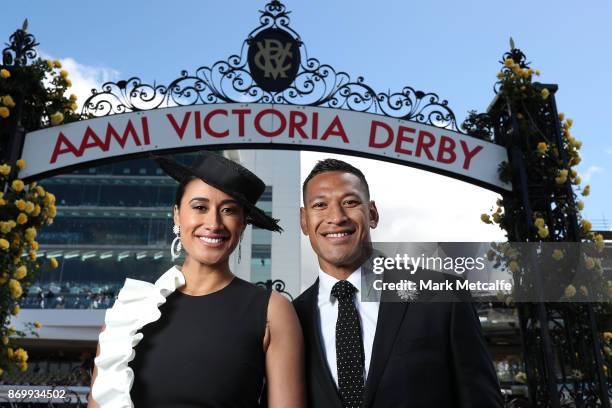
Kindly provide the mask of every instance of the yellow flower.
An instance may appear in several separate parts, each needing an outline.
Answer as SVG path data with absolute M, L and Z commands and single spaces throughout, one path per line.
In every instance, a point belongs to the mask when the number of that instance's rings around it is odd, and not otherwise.
M 590 185 L 586 185 L 583 189 L 582 191 L 582 195 L 584 196 L 588 196 L 590 193 Z
M 501 219 L 501 215 L 497 212 L 492 215 L 492 217 L 494 222 L 496 223 L 500 223 Z
M 593 236 L 593 240 L 596 242 L 601 242 L 599 241 L 603 242 L 604 238 L 602 234 L 598 233 Z
M 580 293 L 584 296 L 588 296 L 588 290 L 585 286 L 581 285 L 579 289 Z
M 27 270 L 26 266 L 23 265 L 16 269 L 16 270 L 14 274 L 14 278 L 18 280 L 20 280 L 24 278 L 27 274 Z
M 55 257 L 52 257 L 50 260 L 50 264 L 53 269 L 54 267 L 54 269 L 58 267 L 58 262 Z
M 36 251 L 32 250 L 30 251 L 29 252 L 29 258 L 34 261 L 37 259 L 37 255 Z
M 21 347 L 14 351 L 14 357 L 17 361 L 24 362 L 28 360 L 28 355 L 26 351 L 22 348 Z
M 11 75 L 11 73 L 6 69 L 0 69 L 0 78 L 1 78 L 5 79 L 10 77 Z
M 16 163 L 17 168 L 20 170 L 24 168 L 25 168 L 26 164 L 25 160 L 23 159 L 18 159 Z
M 53 63 L 54 67 L 57 68 L 61 68 L 62 66 L 61 62 L 58 60 L 54 60 Z
M 504 61 L 504 65 L 507 67 L 512 67 L 514 64 L 514 60 L 512 58 L 508 58 Z
M 549 97 L 550 93 L 548 89 L 546 88 L 545 88 L 541 90 L 540 94 L 543 99 L 547 99 Z
M 33 203 L 29 201 L 26 202 L 25 212 L 29 214 L 32 213 L 32 212 L 34 209 L 35 208 Z
M 66 78 L 67 78 L 69 74 L 68 71 L 65 70 L 61 70 L 60 72 L 60 76 L 65 79 Z
M 515 261 L 511 261 L 509 265 L 510 270 L 514 273 L 518 271 L 519 270 L 519 266 L 517 262 Z
M 57 125 L 63 122 L 64 118 L 64 115 L 60 112 L 58 111 L 51 115 L 50 116 L 50 120 L 52 125 Z
M 71 87 L 72 85 L 72 83 L 70 79 L 66 79 L 66 85 L 67 87 Z
M 0 238 L 0 249 L 5 250 L 7 250 L 8 249 L 10 245 L 9 243 L 6 239 L 2 238 Z
M 72 102 L 76 102 L 77 98 L 78 99 L 77 95 L 73 94 L 71 94 L 69 98 L 70 101 Z
M 49 69 L 53 69 L 54 67 L 53 61 L 49 60 L 44 61 L 46 62 Z
M 28 220 L 28 218 L 26 214 L 24 213 L 20 213 L 17 217 L 16 222 L 21 225 L 25 224 Z
M 42 328 L 43 326 L 40 322 L 36 321 L 34 322 L 34 326 L 38 329 Z
M 35 204 L 35 207 L 32 213 L 33 216 L 35 217 L 39 215 L 41 211 L 41 207 L 37 204 Z
M 27 242 L 28 241 L 33 241 L 35 238 L 37 234 L 37 231 L 35 227 L 31 227 L 27 229 L 26 228 L 25 234 Z
M 24 362 L 23 362 L 19 364 L 19 367 L 20 371 L 24 372 L 27 371 L 28 367 L 28 364 Z
M 2 104 L 10 108 L 12 108 L 16 105 L 11 95 L 6 95 L 1 98 Z
M 37 241 L 32 241 L 32 243 L 30 245 L 33 250 L 37 250 L 39 249 L 39 245 Z
M 6 164 L 2 164 L 4 165 L 0 165 L 0 174 L 5 175 L 5 176 L 9 174 L 11 170 L 11 166 Z
M 547 152 L 548 150 L 548 146 L 546 143 L 542 142 L 540 142 L 539 144 L 538 142 L 537 149 L 538 151 L 543 154 Z
M 566 298 L 570 298 L 576 295 L 576 288 L 572 285 L 571 284 L 567 286 L 564 291 L 564 294 Z
M 576 176 L 574 179 L 574 183 L 577 185 L 580 185 L 581 183 L 581 178 L 580 176 Z
M 536 76 L 540 76 L 541 72 L 541 71 L 536 69 L 535 72 Z
M 569 128 L 571 128 L 573 124 L 573 119 L 569 118 L 566 121 L 568 129 Z
M 72 111 L 76 111 L 78 109 L 78 105 L 76 103 L 72 103 L 70 106 L 70 108 Z
M 609 342 L 612 338 L 612 332 L 605 332 L 604 331 L 603 336 L 605 342 Z
M 521 371 L 517 373 L 514 378 L 516 382 L 524 384 L 527 380 L 527 377 L 525 373 Z
M 20 306 L 21 305 L 16 304 L 11 311 L 11 314 L 15 316 L 19 314 L 21 309 Z
M 591 270 L 595 267 L 595 262 L 593 258 L 591 257 L 587 257 L 585 261 L 585 265 L 586 269 Z
M 584 208 L 584 202 L 580 200 L 578 201 L 577 201 L 576 205 L 579 210 L 583 210 Z
M 496 75 L 496 76 L 498 79 L 502 79 L 503 78 L 505 74 L 502 72 L 498 72 Z
M 18 192 L 22 191 L 24 187 L 24 185 L 23 181 L 19 179 L 14 179 L 11 185 L 12 189 Z
M 563 121 L 565 117 L 565 114 L 562 112 L 561 111 L 558 115 L 560 121 Z
M 39 185 L 38 187 L 37 185 L 35 189 L 38 194 L 42 197 L 46 196 L 45 195 L 45 191 L 43 187 Z
M 538 234 L 541 238 L 545 238 L 549 236 L 549 231 L 547 227 L 543 227 L 538 229 Z
M 552 254 L 552 258 L 558 261 L 562 259 L 563 259 L 564 255 L 563 251 L 559 249 L 554 249 Z
M 488 224 L 490 224 L 493 222 L 490 220 L 490 216 L 487 214 L 482 213 L 480 219 L 481 217 L 481 221 Z
M 9 289 L 13 298 L 16 299 L 20 298 L 23 293 L 22 287 L 18 281 L 14 279 L 10 279 L 9 282 Z
M 535 226 L 539 228 L 543 228 L 545 225 L 545 220 L 542 218 L 539 217 L 535 219 L 534 224 Z
M 581 221 L 581 225 L 584 232 L 590 232 L 592 228 L 592 226 L 591 222 L 585 219 L 584 219 L 582 220 Z
M 5 118 L 9 117 L 10 113 L 9 109 L 5 107 L 0 107 L 0 116 L 1 118 Z
M 9 341 L 9 337 L 7 336 L 3 336 L 2 339 L 2 344 L 6 346 L 7 344 L 8 346 Z
M 24 211 L 26 207 L 26 202 L 22 199 L 20 199 L 15 202 L 15 206 L 21 211 Z

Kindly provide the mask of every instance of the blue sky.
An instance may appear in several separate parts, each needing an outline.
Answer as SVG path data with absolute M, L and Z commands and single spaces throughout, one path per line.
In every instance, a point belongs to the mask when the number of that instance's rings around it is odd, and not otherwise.
M 568 1 L 515 2 L 471 1 L 341 1 L 285 1 L 291 13 L 291 25 L 301 35 L 310 55 L 354 77 L 361 76 L 378 91 L 398 90 L 407 85 L 426 91 L 435 92 L 447 101 L 460 121 L 469 109 L 485 110 L 493 96 L 493 85 L 501 56 L 508 48 L 509 36 L 526 53 L 533 67 L 542 70 L 541 82 L 560 84 L 557 99 L 559 110 L 574 119 L 573 134 L 583 142 L 580 173 L 592 186 L 592 195 L 586 198 L 585 216 L 590 219 L 601 219 L 605 216 L 612 228 L 612 123 L 607 116 L 612 87 L 609 74 L 612 61 L 610 50 L 612 2 L 599 0 L 581 4 Z M 126 78 L 135 75 L 148 82 L 166 83 L 177 77 L 182 68 L 192 72 L 199 66 L 211 64 L 238 52 L 247 34 L 258 25 L 259 12 L 265 1 L 214 2 L 210 1 L 120 1 L 91 2 L 65 0 L 61 2 L 31 1 L 11 2 L 4 6 L 0 15 L 0 38 L 5 41 L 27 16 L 30 30 L 40 42 L 39 50 L 46 55 L 76 61 L 84 76 L 95 82 L 107 77 Z M 483 203 L 478 212 L 487 211 Z

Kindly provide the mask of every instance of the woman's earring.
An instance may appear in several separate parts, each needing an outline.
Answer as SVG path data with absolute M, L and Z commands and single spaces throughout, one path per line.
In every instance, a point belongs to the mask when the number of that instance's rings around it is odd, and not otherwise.
M 176 223 L 173 227 L 173 232 L 176 236 L 173 241 L 171 245 L 171 247 L 172 261 L 173 261 L 180 256 L 180 253 L 182 248 L 182 244 L 180 240 L 180 228 Z M 176 252 L 175 249 L 175 244 L 176 246 Z

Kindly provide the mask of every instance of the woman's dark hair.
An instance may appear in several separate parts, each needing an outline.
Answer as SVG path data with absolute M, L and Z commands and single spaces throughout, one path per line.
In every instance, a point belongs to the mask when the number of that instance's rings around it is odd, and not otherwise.
M 179 184 L 176 191 L 175 202 L 176 206 L 180 209 L 180 204 L 185 191 L 186 185 L 191 181 L 197 178 L 196 176 L 189 176 L 181 182 Z

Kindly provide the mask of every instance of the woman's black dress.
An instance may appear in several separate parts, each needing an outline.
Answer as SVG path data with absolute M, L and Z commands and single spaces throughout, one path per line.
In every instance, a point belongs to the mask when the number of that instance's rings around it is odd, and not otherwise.
M 256 286 L 235 276 L 229 285 L 218 291 L 207 295 L 191 296 L 176 290 L 166 298 L 166 303 L 160 306 L 161 315 L 160 319 L 145 326 L 140 331 L 145 336 L 135 348 L 135 358 L 129 365 L 134 371 L 134 382 L 130 394 L 135 408 L 258 407 L 265 374 L 265 357 L 263 345 L 270 292 Z

